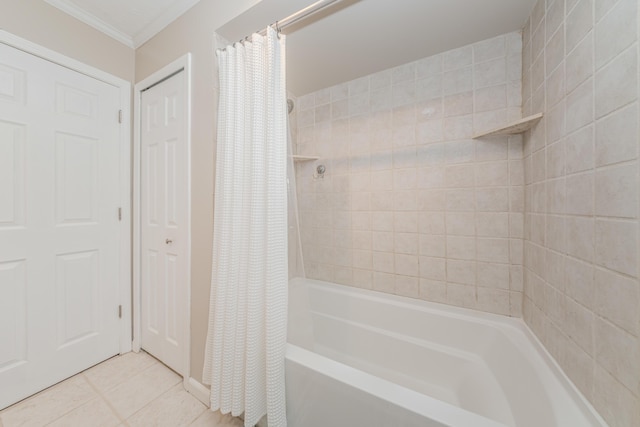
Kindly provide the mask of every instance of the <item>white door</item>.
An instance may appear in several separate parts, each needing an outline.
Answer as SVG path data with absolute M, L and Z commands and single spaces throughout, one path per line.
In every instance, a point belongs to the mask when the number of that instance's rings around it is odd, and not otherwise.
M 119 283 L 119 237 L 118 215 L 119 187 L 119 90 L 110 85 L 0 43 L 0 409 L 119 353 L 118 287 Z
M 181 72 L 144 91 L 141 98 L 141 163 L 140 167 L 141 197 L 140 219 L 141 229 L 141 347 L 183 376 L 186 338 L 184 328 L 186 323 L 188 286 L 187 271 L 188 229 L 187 225 L 188 203 L 188 151 L 186 94 L 184 88 L 185 71 Z

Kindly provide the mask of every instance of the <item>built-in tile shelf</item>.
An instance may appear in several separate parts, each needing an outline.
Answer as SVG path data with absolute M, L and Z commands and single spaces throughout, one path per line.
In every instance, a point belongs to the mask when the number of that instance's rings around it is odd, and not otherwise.
M 522 133 L 530 129 L 539 122 L 542 117 L 543 117 L 543 113 L 539 113 L 518 120 L 507 125 L 497 128 L 478 134 L 474 135 L 474 139 L 490 136 L 507 135 L 513 135 Z
M 315 156 L 309 156 L 297 155 L 293 155 L 291 156 L 294 162 L 314 161 L 319 159 L 319 157 Z

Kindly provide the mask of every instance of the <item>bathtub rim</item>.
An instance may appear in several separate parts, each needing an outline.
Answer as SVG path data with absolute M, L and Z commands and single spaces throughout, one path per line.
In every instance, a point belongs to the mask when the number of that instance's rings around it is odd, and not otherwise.
M 391 303 L 397 306 L 409 306 L 420 311 L 424 311 L 450 318 L 475 322 L 497 329 L 505 333 L 508 337 L 517 341 L 525 339 L 534 349 L 551 376 L 585 416 L 601 426 L 608 426 L 603 418 L 569 378 L 555 359 L 525 322 L 523 318 L 517 318 L 434 302 L 367 289 L 338 284 L 314 279 L 296 277 L 289 280 L 290 286 L 303 282 L 305 286 L 316 287 L 324 291 L 330 291 L 336 293 L 351 293 L 372 301 L 384 299 L 384 303 Z M 287 343 L 287 359 L 291 349 L 291 354 L 296 357 L 296 363 L 304 363 L 301 351 L 307 352 L 315 356 L 357 371 L 361 373 L 417 394 L 417 392 L 351 367 L 291 343 Z M 458 411 L 462 411 L 493 423 L 487 425 L 502 426 L 504 425 L 461 408 L 421 394 L 440 404 L 449 406 Z M 398 405 L 416 413 L 414 409 L 393 401 Z M 550 399 L 555 408 L 560 409 L 556 400 Z M 334 379 L 342 381 L 339 377 Z M 377 396 L 385 399 L 387 397 Z
M 286 355 L 286 360 L 316 371 L 323 375 L 409 411 L 420 415 L 446 426 L 463 426 L 472 425 L 476 427 L 507 427 L 505 425 L 467 410 L 413 390 L 339 362 L 293 344 L 287 342 Z

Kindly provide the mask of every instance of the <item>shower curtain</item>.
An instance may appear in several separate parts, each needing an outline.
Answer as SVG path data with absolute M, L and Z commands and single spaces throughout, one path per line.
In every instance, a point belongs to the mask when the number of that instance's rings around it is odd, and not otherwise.
M 235 415 L 244 414 L 244 426 L 254 426 L 266 413 L 269 427 L 286 426 L 284 375 L 284 361 L 286 338 L 288 269 L 287 240 L 287 113 L 285 79 L 285 36 L 268 27 L 266 36 L 254 34 L 249 42 L 228 47 L 217 52 L 220 78 L 212 276 L 209 325 L 205 353 L 204 381 L 211 385 L 211 409 Z

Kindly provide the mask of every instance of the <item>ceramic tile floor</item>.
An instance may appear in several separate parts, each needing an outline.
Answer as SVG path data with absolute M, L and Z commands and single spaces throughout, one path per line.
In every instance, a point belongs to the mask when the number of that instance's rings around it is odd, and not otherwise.
M 181 377 L 145 352 L 124 354 L 110 359 L 12 406 L 0 412 L 0 427 L 40 427 L 44 426 L 61 427 L 176 427 L 180 426 L 209 427 L 240 427 L 244 424 L 238 419 L 212 412 L 183 388 Z

